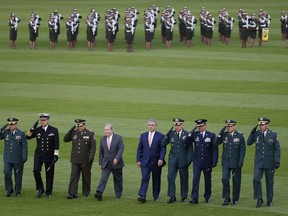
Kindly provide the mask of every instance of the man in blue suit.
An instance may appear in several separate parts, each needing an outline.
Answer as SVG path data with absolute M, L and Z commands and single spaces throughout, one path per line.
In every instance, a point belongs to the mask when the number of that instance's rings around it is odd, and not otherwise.
M 149 183 L 150 177 L 152 171 L 153 191 L 153 195 L 154 201 L 158 201 L 160 191 L 161 187 L 161 176 L 162 168 L 164 165 L 164 159 L 166 152 L 166 146 L 161 146 L 161 142 L 164 136 L 164 135 L 156 130 L 157 122 L 154 118 L 150 118 L 147 123 L 149 131 L 141 134 L 137 150 L 137 155 L 136 159 L 137 161 L 137 165 L 141 170 L 142 177 L 141 184 L 138 194 L 139 196 L 137 199 L 139 202 L 144 203 L 146 202 L 146 195 Z
M 201 172 L 203 172 L 205 181 L 205 192 L 204 194 L 205 202 L 209 204 L 210 203 L 211 191 L 212 186 L 211 179 L 212 168 L 217 167 L 218 157 L 218 146 L 214 143 L 215 137 L 215 133 L 206 130 L 206 125 L 207 119 L 199 119 L 194 121 L 196 122 L 198 129 L 198 131 L 193 132 L 188 139 L 188 143 L 194 143 L 193 154 L 193 180 L 191 197 L 192 199 L 188 202 L 194 204 L 198 204 L 199 190 L 200 178 Z

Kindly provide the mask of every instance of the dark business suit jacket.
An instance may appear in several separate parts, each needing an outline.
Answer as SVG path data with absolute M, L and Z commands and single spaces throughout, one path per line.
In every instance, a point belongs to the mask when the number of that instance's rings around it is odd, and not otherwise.
M 158 166 L 158 160 L 160 160 L 164 161 L 164 159 L 166 152 L 166 146 L 161 147 L 161 142 L 164 136 L 163 134 L 157 131 L 155 131 L 151 146 L 151 148 L 150 149 L 148 140 L 149 132 L 149 131 L 141 134 L 137 150 L 137 154 L 136 158 L 137 162 L 141 162 L 142 167 L 143 166 L 147 166 L 149 164 Z
M 122 137 L 120 135 L 113 133 L 113 135 L 110 147 L 110 151 L 108 150 L 107 143 L 107 137 L 105 136 L 102 137 L 100 141 L 99 152 L 99 164 L 103 170 L 108 164 L 109 161 L 113 169 L 118 169 L 124 167 L 124 162 L 122 156 L 122 155 L 124 151 L 124 145 Z M 113 160 L 117 158 L 118 162 L 115 167 L 113 164 Z

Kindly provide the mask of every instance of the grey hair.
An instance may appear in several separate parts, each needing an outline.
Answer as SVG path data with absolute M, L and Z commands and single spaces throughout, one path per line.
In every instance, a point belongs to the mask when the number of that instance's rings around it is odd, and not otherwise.
M 107 125 L 113 132 L 113 128 L 112 124 L 108 123 L 107 122 L 104 126 L 104 129 Z
M 151 119 L 148 119 L 147 124 L 150 122 L 156 123 L 154 124 L 157 125 L 157 120 L 153 118 L 149 118 Z

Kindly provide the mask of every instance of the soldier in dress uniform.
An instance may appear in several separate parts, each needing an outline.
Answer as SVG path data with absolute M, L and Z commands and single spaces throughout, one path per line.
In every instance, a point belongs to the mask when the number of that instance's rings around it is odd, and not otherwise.
M 255 147 L 256 147 L 255 151 L 254 166 L 254 177 L 253 181 L 254 191 L 254 199 L 257 199 L 256 207 L 261 207 L 263 203 L 262 194 L 262 185 L 261 180 L 262 182 L 263 173 L 265 172 L 266 187 L 267 205 L 269 207 L 273 206 L 272 205 L 274 190 L 274 176 L 275 170 L 279 168 L 280 164 L 280 144 L 276 132 L 269 129 L 269 125 L 270 121 L 269 119 L 261 116 L 258 120 L 258 124 L 252 130 L 247 140 L 247 145 L 251 145 L 255 143 Z M 256 130 L 259 124 L 260 130 Z
M 46 180 L 46 197 L 49 198 L 52 196 L 53 187 L 54 173 L 55 163 L 57 162 L 59 154 L 59 136 L 58 129 L 54 127 L 49 124 L 50 114 L 45 113 L 38 114 L 41 126 L 37 128 L 38 120 L 34 123 L 32 128 L 27 132 L 26 137 L 29 140 L 36 137 L 36 147 L 34 157 L 34 165 L 33 169 L 36 185 L 36 189 L 38 191 L 35 197 L 40 198 L 45 191 L 41 175 L 42 165 L 45 164 Z
M 9 20 L 10 32 L 10 45 L 12 49 L 15 49 L 16 47 L 17 34 L 18 28 L 18 22 L 22 21 L 17 17 L 15 13 L 11 13 Z
M 240 196 L 241 180 L 241 171 L 243 164 L 246 150 L 246 146 L 244 137 L 242 133 L 236 130 L 235 131 L 236 125 L 236 120 L 225 120 L 226 125 L 222 129 L 216 139 L 215 144 L 219 145 L 223 143 L 222 160 L 222 177 L 223 191 L 222 195 L 224 199 L 224 201 L 222 205 L 226 206 L 231 202 L 230 193 L 230 183 L 229 183 L 231 172 L 232 174 L 233 187 L 232 198 L 232 205 L 237 205 Z
M 198 131 L 193 132 L 188 139 L 188 143 L 194 143 L 193 154 L 193 179 L 191 197 L 192 198 L 189 202 L 193 204 L 198 204 L 199 191 L 200 179 L 201 172 L 203 172 L 205 181 L 205 192 L 204 194 L 205 202 L 209 204 L 210 202 L 212 184 L 211 181 L 212 168 L 217 167 L 218 157 L 218 146 L 214 143 L 215 139 L 215 133 L 206 130 L 206 125 L 207 119 L 199 119 L 195 121 L 197 128 L 198 126 Z
M 67 199 L 73 199 L 77 198 L 78 184 L 80 176 L 80 173 L 82 173 L 82 194 L 86 197 L 90 195 L 91 187 L 91 170 L 96 150 L 96 141 L 94 137 L 94 132 L 87 129 L 85 124 L 86 120 L 80 119 L 75 120 L 76 125 L 75 125 L 65 134 L 64 138 L 64 142 L 68 142 L 72 141 L 72 147 L 70 160 L 71 164 L 71 173 L 69 186 Z
M 161 145 L 164 146 L 168 145 L 170 142 L 171 146 L 169 155 L 168 166 L 168 177 L 167 175 L 168 183 L 168 191 L 167 195 L 171 198 L 166 203 L 172 203 L 176 202 L 176 186 L 175 182 L 178 170 L 180 177 L 181 198 L 180 202 L 186 202 L 188 194 L 188 181 L 189 177 L 188 172 L 188 168 L 192 161 L 192 145 L 186 143 L 187 138 L 189 133 L 183 127 L 184 120 L 178 118 L 174 118 L 173 123 L 175 130 L 173 130 L 173 126 L 163 138 Z
M 26 138 L 24 131 L 17 128 L 18 119 L 14 118 L 8 118 L 7 120 L 8 124 L 4 125 L 0 130 L 0 140 L 4 139 L 4 167 L 5 183 L 6 197 L 10 197 L 13 192 L 12 171 L 14 168 L 15 186 L 15 197 L 19 197 L 21 192 L 22 186 L 22 181 L 24 164 L 27 160 L 28 154 L 28 150 Z M 9 124 L 9 129 L 4 129 L 8 126 Z

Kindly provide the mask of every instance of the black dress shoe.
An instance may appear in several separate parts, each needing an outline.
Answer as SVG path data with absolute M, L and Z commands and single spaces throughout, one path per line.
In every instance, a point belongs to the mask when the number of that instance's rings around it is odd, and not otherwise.
M 256 208 L 257 208 L 261 207 L 263 203 L 263 199 L 258 199 L 256 204 Z
M 270 207 L 272 207 L 272 201 L 268 201 L 270 202 L 267 202 L 267 206 Z
M 236 200 L 232 200 L 232 205 L 237 205 L 238 203 L 238 201 Z
M 210 204 L 210 199 L 205 199 L 205 203 L 208 204 Z
M 187 198 L 183 198 L 179 201 L 183 203 L 187 202 Z
M 228 198 L 225 198 L 222 204 L 224 206 L 228 205 L 231 200 L 229 196 Z
M 102 194 L 98 192 L 95 193 L 95 198 L 99 200 L 97 201 L 102 201 Z
M 53 196 L 50 194 L 46 194 L 46 198 L 51 198 Z
M 172 203 L 176 202 L 176 197 L 170 197 L 170 199 L 166 202 L 168 203 Z
M 146 201 L 145 197 L 140 196 L 137 198 L 137 202 L 138 201 L 142 203 L 146 203 Z
M 15 195 L 16 197 L 20 197 L 20 192 L 16 192 Z
M 8 197 L 12 196 L 11 195 L 11 193 L 10 192 L 6 192 L 5 196 Z
M 65 198 L 70 199 L 74 199 L 78 198 L 76 194 L 70 194 Z
M 39 198 L 40 198 L 44 192 L 44 191 L 45 190 L 41 189 L 37 192 L 36 197 Z
M 194 198 L 192 198 L 189 202 L 189 203 L 194 204 L 198 204 L 198 199 Z

